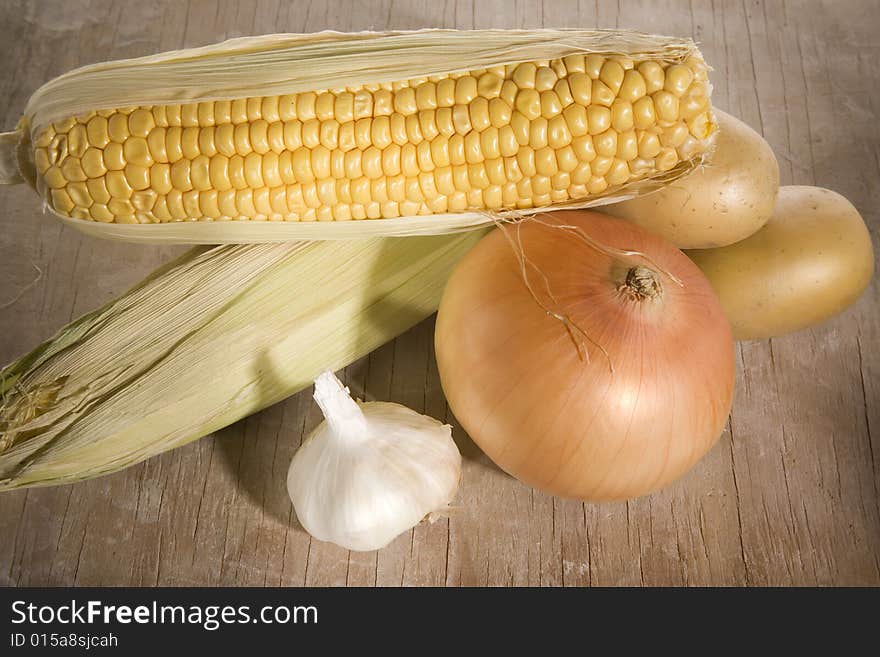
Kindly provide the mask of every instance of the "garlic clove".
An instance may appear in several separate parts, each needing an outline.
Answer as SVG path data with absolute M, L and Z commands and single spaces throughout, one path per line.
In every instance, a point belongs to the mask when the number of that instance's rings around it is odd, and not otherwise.
M 288 491 L 301 524 L 312 537 L 358 551 L 380 549 L 431 513 L 445 509 L 457 491 L 461 469 L 461 456 L 451 436 L 451 427 L 399 404 L 384 402 L 359 403 L 350 398 L 348 391 L 331 372 L 325 372 L 316 379 L 315 397 L 326 418 L 305 440 L 291 462 L 287 481 Z

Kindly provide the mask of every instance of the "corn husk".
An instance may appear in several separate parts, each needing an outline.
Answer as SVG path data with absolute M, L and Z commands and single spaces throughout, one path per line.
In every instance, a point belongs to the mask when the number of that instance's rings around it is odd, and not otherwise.
M 377 348 L 435 311 L 452 266 L 485 232 L 475 231 L 459 235 L 282 244 L 235 245 L 193 250 L 155 273 L 117 300 L 77 320 L 30 353 L 0 371 L 0 490 L 67 483 L 113 472 L 210 433 L 307 387 L 324 369 L 338 369 Z
M 62 75 L 39 88 L 31 97 L 17 131 L 0 135 L 0 184 L 27 181 L 35 185 L 29 145 L 33 137 L 50 122 L 99 109 L 228 99 L 347 87 L 470 70 L 525 61 L 557 58 L 581 52 L 626 56 L 634 60 L 657 59 L 675 63 L 702 56 L 692 40 L 617 30 L 541 30 L 423 30 L 414 32 L 281 34 L 233 39 L 220 44 L 86 66 Z M 62 221 L 91 235 L 118 240 L 173 243 L 245 243 L 286 240 L 339 239 L 452 233 L 491 224 L 497 217 L 479 211 L 418 217 L 330 222 L 191 222 L 135 225 L 95 222 L 61 216 Z M 706 153 L 700 153 L 669 170 L 612 189 L 583 201 L 562 203 L 507 214 L 515 217 L 553 209 L 590 207 L 624 200 L 653 191 L 700 166 Z

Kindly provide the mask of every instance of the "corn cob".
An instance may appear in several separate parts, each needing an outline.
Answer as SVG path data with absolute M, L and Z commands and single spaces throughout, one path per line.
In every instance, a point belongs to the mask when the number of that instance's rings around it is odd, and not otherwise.
M 530 62 L 480 71 L 341 90 L 187 104 L 105 110 L 54 123 L 36 136 L 34 158 L 39 183 L 47 188 L 52 209 L 65 215 L 86 220 L 151 223 L 196 219 L 343 220 L 461 212 L 473 209 L 533 208 L 583 198 L 655 171 L 666 171 L 696 153 L 711 129 L 705 80 L 698 80 L 700 62 L 664 67 L 650 60 L 637 66 L 629 59 L 574 55 L 561 60 Z
M 455 263 L 486 231 L 476 230 L 456 235 L 272 244 L 230 245 L 194 250 L 159 270 L 118 299 L 72 323 L 36 349 L 0 371 L 0 489 L 67 483 L 112 472 L 210 433 L 310 385 L 321 371 L 340 368 L 384 344 L 436 310 L 443 287 Z
M 519 59 L 513 47 L 483 56 L 488 66 L 443 71 L 443 62 L 419 70 L 421 74 L 389 79 L 402 70 L 378 68 L 375 81 L 338 79 L 346 84 L 281 93 L 202 99 L 198 92 L 186 103 L 142 103 L 91 109 L 29 127 L 19 161 L 53 212 L 74 220 L 122 224 L 157 224 L 177 222 L 329 222 L 482 212 L 525 211 L 587 204 L 625 191 L 637 191 L 635 183 L 676 177 L 700 161 L 716 128 L 711 111 L 708 68 L 691 42 L 643 36 L 627 47 L 626 33 L 548 31 L 518 35 L 523 54 L 554 54 L 548 58 Z M 469 47 L 499 32 L 452 33 L 455 39 L 469 39 Z M 391 48 L 397 35 L 360 37 L 375 48 L 377 38 Z M 416 34 L 407 34 L 414 50 L 423 47 Z M 440 38 L 430 31 L 420 41 Z M 350 47 L 353 36 L 341 38 Z M 449 66 L 460 67 L 461 56 Z

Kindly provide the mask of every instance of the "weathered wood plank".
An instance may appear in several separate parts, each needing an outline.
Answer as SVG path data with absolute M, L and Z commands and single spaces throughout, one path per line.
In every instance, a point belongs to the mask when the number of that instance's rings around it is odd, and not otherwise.
M 321 420 L 307 391 L 198 442 L 111 476 L 71 486 L 0 495 L 0 584 L 273 585 L 450 585 L 879 584 L 880 580 L 880 296 L 876 282 L 855 308 L 825 325 L 784 338 L 739 345 L 737 394 L 728 432 L 691 474 L 662 492 L 630 503 L 591 505 L 557 499 L 529 489 L 495 468 L 458 427 L 445 404 L 433 355 L 431 319 L 346 369 L 343 379 L 361 398 L 395 400 L 450 422 L 466 460 L 461 491 L 449 518 L 415 528 L 378 553 L 354 553 L 311 540 L 297 523 L 284 488 L 288 463 L 303 437 Z M 0 23 L 19 38 L 0 42 L 0 91 L 7 99 L 3 126 L 13 126 L 32 91 L 49 78 L 84 63 L 210 43 L 225 38 L 266 32 L 437 27 L 621 27 L 695 36 L 712 66 L 715 101 L 763 133 L 779 156 L 783 184 L 819 184 L 838 190 L 857 204 L 877 239 L 880 226 L 880 136 L 874 119 L 880 110 L 876 11 L 862 1 L 632 0 L 586 2 L 416 1 L 361 0 L 356 2 L 61 0 L 38 4 L 15 1 L 0 6 Z M 144 247 L 86 239 L 43 214 L 29 189 L 0 189 L 0 361 L 9 362 L 74 317 L 111 299 L 180 249 Z

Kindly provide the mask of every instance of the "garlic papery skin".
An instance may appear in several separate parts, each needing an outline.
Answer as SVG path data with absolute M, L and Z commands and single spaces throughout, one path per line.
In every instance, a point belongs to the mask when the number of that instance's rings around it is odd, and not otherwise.
M 288 472 L 287 487 L 298 518 L 304 529 L 315 538 L 357 551 L 381 549 L 399 535 L 416 525 L 429 514 L 446 508 L 457 492 L 461 471 L 461 455 L 451 435 L 451 427 L 399 404 L 382 402 L 356 402 L 332 372 L 325 372 L 316 379 L 314 397 L 326 418 L 305 440 L 293 458 Z

